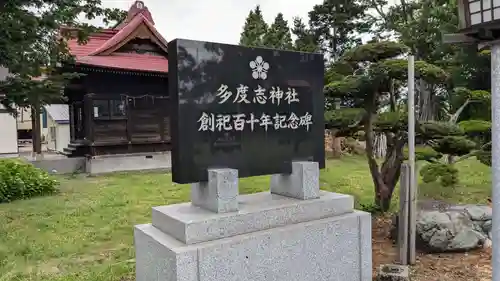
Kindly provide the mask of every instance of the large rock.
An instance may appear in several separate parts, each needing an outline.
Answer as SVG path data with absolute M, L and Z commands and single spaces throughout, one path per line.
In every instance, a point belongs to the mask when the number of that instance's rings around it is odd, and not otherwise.
M 416 246 L 421 250 L 429 252 L 444 252 L 465 251 L 481 247 L 486 244 L 491 244 L 489 240 L 490 239 L 492 210 L 489 206 L 471 205 L 449 205 L 437 204 L 436 206 L 435 201 L 431 204 L 419 204 L 419 210 L 417 214 L 416 229 L 417 239 Z M 397 218 L 394 222 L 395 226 L 391 234 L 393 239 L 397 239 Z
M 483 205 L 465 205 L 464 208 L 469 215 L 472 221 L 491 221 L 492 217 L 492 210 L 489 206 Z

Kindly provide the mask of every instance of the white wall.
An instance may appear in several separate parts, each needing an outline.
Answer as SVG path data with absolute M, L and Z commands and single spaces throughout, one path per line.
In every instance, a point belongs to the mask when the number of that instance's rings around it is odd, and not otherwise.
M 56 124 L 49 124 L 47 129 L 46 130 L 45 139 L 48 151 L 54 151 L 56 150 L 57 126 Z M 52 127 L 54 128 L 56 137 L 55 135 L 54 139 L 53 137 L 50 132 L 51 132 Z
M 48 122 L 50 123 L 47 129 L 48 134 L 47 132 L 46 138 L 47 142 L 47 148 L 52 151 L 56 151 L 63 152 L 65 147 L 66 148 L 67 148 L 69 143 L 70 143 L 70 129 L 69 124 L 58 124 L 54 122 Z M 55 138 L 52 138 L 52 137 L 50 132 L 53 127 L 55 131 Z
M 10 114 L 5 112 L 0 112 L 0 154 L 18 154 L 17 124 L 16 119 Z
M 56 128 L 56 150 L 60 152 L 63 152 L 64 148 L 67 148 L 69 143 L 70 143 L 70 125 L 68 124 L 58 124 Z

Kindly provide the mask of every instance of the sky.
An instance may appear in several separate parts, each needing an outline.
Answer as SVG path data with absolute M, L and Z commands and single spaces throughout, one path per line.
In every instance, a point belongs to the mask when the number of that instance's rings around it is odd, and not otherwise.
M 322 0 L 142 0 L 152 14 L 157 29 L 165 38 L 168 41 L 178 38 L 191 39 L 203 41 L 208 41 L 232 44 L 237 44 L 246 18 L 250 10 L 254 8 L 256 5 L 260 5 L 265 19 L 268 24 L 272 23 L 275 17 L 279 12 L 283 13 L 291 28 L 293 21 L 293 17 L 297 16 L 302 18 L 307 22 L 307 13 L 311 10 L 313 6 L 324 1 Z M 103 6 L 109 8 L 118 8 L 129 11 L 128 10 L 135 0 L 102 0 Z M 93 24 L 99 24 L 99 21 L 92 21 Z

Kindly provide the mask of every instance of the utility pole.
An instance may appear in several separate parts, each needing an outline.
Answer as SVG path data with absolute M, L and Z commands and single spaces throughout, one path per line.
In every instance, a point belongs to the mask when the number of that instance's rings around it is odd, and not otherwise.
M 408 233 L 409 237 L 408 242 L 408 260 L 409 264 L 416 264 L 416 214 L 417 188 L 415 154 L 415 59 L 413 55 L 409 55 L 408 60 L 408 139 L 409 163 L 410 169 L 409 173 L 408 208 L 408 227 L 409 225 Z
M 493 272 L 492 281 L 500 281 L 500 206 L 497 204 L 500 204 L 500 42 L 494 42 L 491 46 L 491 94 L 492 98 L 491 102 L 492 118 L 492 191 L 492 266 Z

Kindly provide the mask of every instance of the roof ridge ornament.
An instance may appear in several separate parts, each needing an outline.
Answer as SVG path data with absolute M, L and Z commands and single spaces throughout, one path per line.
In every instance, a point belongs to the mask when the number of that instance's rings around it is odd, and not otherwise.
M 134 4 L 137 9 L 142 9 L 140 10 L 144 9 L 144 2 L 142 1 L 136 1 L 135 4 Z
M 141 15 L 145 18 L 153 25 L 155 25 L 155 23 L 151 14 L 149 10 L 145 4 L 144 1 L 138 0 L 131 5 L 128 11 L 127 16 L 123 21 L 115 26 L 116 29 L 121 29 L 123 28 L 133 20 L 136 16 Z

